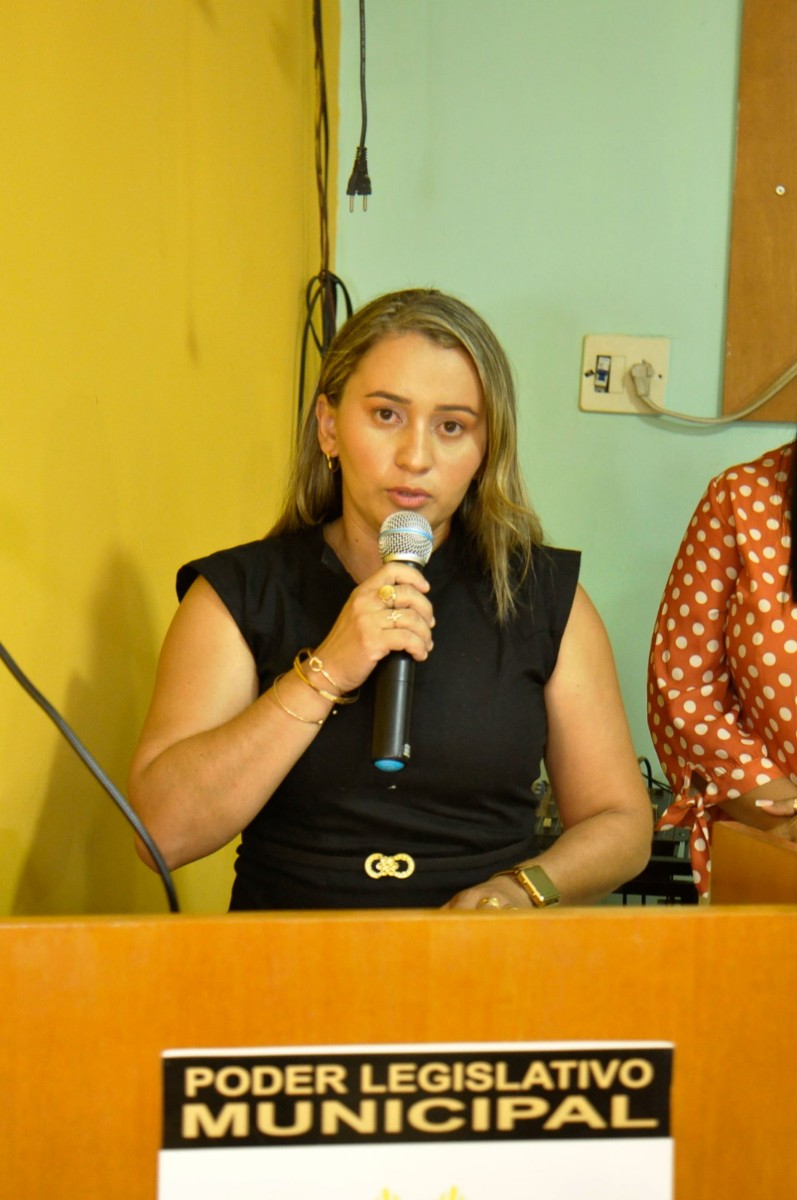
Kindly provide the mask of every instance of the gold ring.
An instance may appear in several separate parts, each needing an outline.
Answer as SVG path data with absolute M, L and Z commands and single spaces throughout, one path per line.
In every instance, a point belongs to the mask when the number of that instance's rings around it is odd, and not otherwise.
M 502 908 L 501 903 L 497 896 L 490 896 L 488 897 L 482 897 L 477 903 L 477 907 Z
M 397 609 L 391 609 L 387 614 L 387 619 L 395 625 L 399 618 L 401 614 L 401 610 Z
M 378 589 L 378 596 L 386 607 L 393 608 L 397 595 L 396 588 L 390 584 L 385 584 Z
M 797 814 L 797 796 L 795 796 L 792 801 L 793 808 L 793 812 L 796 816 Z

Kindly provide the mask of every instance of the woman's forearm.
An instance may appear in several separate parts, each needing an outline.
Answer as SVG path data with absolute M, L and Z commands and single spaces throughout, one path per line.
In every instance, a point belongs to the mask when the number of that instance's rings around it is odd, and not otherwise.
M 601 899 L 643 870 L 650 857 L 652 838 L 652 807 L 645 810 L 606 810 L 584 820 L 564 831 L 552 846 L 533 860 L 545 870 L 560 892 L 562 904 L 589 904 Z
M 134 759 L 130 782 L 130 799 L 171 869 L 210 854 L 232 840 L 254 818 L 318 734 L 333 705 L 291 673 L 280 680 L 276 696 L 272 688 L 222 726 L 193 734 L 158 750 L 149 743 L 146 754 Z M 148 853 L 139 842 L 139 854 L 152 866 Z
M 724 799 L 719 806 L 726 815 L 732 819 L 770 833 L 778 833 L 791 824 L 795 815 L 794 810 L 787 816 L 771 814 L 766 807 L 757 806 L 756 800 L 763 799 L 778 801 L 793 801 L 797 796 L 797 786 L 786 776 L 761 785 L 734 799 Z

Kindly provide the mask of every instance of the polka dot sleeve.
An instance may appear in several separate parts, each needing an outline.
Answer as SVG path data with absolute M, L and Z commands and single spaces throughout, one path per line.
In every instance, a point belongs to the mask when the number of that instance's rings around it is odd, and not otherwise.
M 695 883 L 702 893 L 708 890 L 710 866 L 710 830 L 716 806 L 797 769 L 797 757 L 793 743 L 797 654 L 797 612 L 788 589 L 789 529 L 783 501 L 789 476 L 791 445 L 724 473 L 710 484 L 689 525 L 669 577 L 655 627 L 649 667 L 649 724 L 654 745 L 674 791 L 674 801 L 658 824 L 662 828 L 678 825 L 692 828 L 690 846 Z

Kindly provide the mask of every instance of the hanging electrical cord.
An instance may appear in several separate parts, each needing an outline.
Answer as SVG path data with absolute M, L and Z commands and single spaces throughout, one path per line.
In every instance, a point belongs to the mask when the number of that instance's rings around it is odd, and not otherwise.
M 161 877 L 167 896 L 170 912 L 180 912 L 177 897 L 169 871 L 154 841 L 136 813 L 108 777 L 65 720 L 27 677 L 2 644 L 0 642 L 0 657 L 16 680 L 49 717 L 111 798 L 146 846 Z
M 638 399 L 655 413 L 682 422 L 713 426 L 727 425 L 742 420 L 765 405 L 797 376 L 797 362 L 795 362 L 769 387 L 742 409 L 724 417 L 705 418 L 670 410 L 658 404 L 647 395 L 643 394 L 644 388 L 640 389 L 633 374 L 633 367 L 631 374 L 635 381 L 635 389 Z
M 366 64 L 365 5 L 365 0 L 359 0 L 360 40 L 360 86 L 361 108 L 361 127 L 359 143 L 356 149 L 354 163 L 346 190 L 349 197 L 349 209 L 353 212 L 354 196 L 363 196 L 363 211 L 367 210 L 367 198 L 372 192 L 371 181 L 368 173 L 366 139 L 367 125 Z
M 335 333 L 337 325 L 338 289 L 342 294 L 348 318 L 352 312 L 352 303 L 344 282 L 329 269 L 329 236 L 327 186 L 329 167 L 329 131 L 322 21 L 321 0 L 313 0 L 313 22 L 315 47 L 316 106 L 315 129 L 315 164 L 319 217 L 320 253 L 320 270 L 309 281 L 305 294 L 306 313 L 302 335 L 297 413 L 297 429 L 301 426 L 307 375 L 307 353 L 311 336 L 319 354 L 323 359 Z

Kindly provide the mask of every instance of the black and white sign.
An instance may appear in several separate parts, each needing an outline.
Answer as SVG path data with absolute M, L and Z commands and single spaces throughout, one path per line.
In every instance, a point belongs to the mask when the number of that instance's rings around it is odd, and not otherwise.
M 226 1200 L 411 1200 L 494 1200 L 528 1178 L 536 1200 L 672 1200 L 673 1151 L 670 1130 L 671 1045 L 653 1042 L 388 1046 L 168 1051 L 164 1056 L 164 1132 L 159 1168 L 159 1200 L 198 1200 L 223 1195 Z

